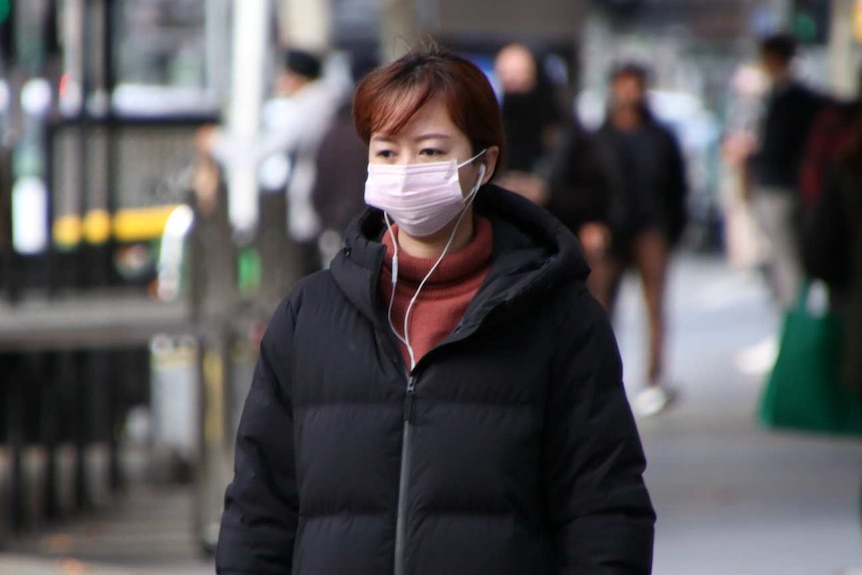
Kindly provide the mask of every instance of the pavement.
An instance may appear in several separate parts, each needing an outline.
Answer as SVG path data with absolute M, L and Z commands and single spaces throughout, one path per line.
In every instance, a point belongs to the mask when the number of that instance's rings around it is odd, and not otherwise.
M 670 324 L 671 343 L 667 377 L 680 391 L 679 405 L 661 416 L 638 421 L 649 463 L 646 479 L 658 514 L 654 567 L 656 575 L 842 575 L 850 568 L 862 568 L 862 528 L 860 524 L 859 499 L 862 482 L 862 441 L 770 432 L 759 428 L 754 414 L 774 355 L 774 337 L 781 324 L 760 278 L 754 273 L 733 272 L 717 261 L 685 259 L 674 268 L 670 284 Z M 634 392 L 644 367 L 644 323 L 637 283 L 629 281 L 624 287 L 616 329 L 624 359 L 630 392 Z
M 29 558 L 25 556 L 4 555 L 0 561 L 0 572 L 4 575 L 122 575 L 136 575 L 136 573 L 128 569 L 99 567 L 72 559 L 62 559 L 50 560 Z
M 192 532 L 193 502 L 190 488 L 181 486 L 156 486 L 134 483 L 126 495 L 113 507 L 15 539 L 8 544 L 8 553 L 0 553 L 0 575 L 210 575 L 214 573 L 212 561 L 204 557 Z
M 862 441 L 769 432 L 759 428 L 754 415 L 780 323 L 758 276 L 729 269 L 720 260 L 686 257 L 677 262 L 670 279 L 669 323 L 671 338 L 667 375 L 680 392 L 678 404 L 658 417 L 638 420 L 649 463 L 646 479 L 658 514 L 654 569 L 655 575 L 848 575 L 851 569 L 862 569 L 862 530 L 860 526 L 859 497 L 862 480 Z M 0 575 L 200 575 L 213 573 L 212 562 L 201 558 L 189 532 L 191 497 L 186 490 L 156 492 L 141 489 L 133 491 L 126 502 L 111 512 L 32 536 L 9 546 L 13 555 L 0 553 Z M 625 364 L 627 388 L 635 394 L 645 365 L 645 329 L 639 286 L 634 277 L 623 285 L 616 328 Z

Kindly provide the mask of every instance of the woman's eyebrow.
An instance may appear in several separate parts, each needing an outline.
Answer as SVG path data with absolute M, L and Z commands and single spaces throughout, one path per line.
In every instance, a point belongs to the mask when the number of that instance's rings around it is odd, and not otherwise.
M 431 133 L 418 136 L 414 138 L 414 142 L 420 142 L 433 139 L 444 140 L 451 140 L 451 136 L 446 134 L 438 133 Z M 395 141 L 395 137 L 379 134 L 372 137 L 370 140 L 376 142 L 391 143 Z
M 417 142 L 433 139 L 440 139 L 447 140 L 451 139 L 451 136 L 445 134 L 435 133 L 429 133 L 431 134 L 426 134 L 418 136 L 415 140 Z

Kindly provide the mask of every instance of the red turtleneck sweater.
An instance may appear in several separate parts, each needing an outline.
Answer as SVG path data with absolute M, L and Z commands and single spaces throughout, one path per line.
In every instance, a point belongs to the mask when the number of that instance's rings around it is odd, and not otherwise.
M 422 289 L 411 311 L 408 326 L 411 344 L 417 364 L 423 356 L 449 336 L 461 320 L 469 304 L 481 286 L 489 271 L 493 245 L 492 225 L 486 218 L 476 217 L 474 221 L 474 236 L 469 245 L 460 251 L 447 254 Z M 432 259 L 413 257 L 399 249 L 398 280 L 391 318 L 397 333 L 403 337 L 404 317 L 410 302 L 420 284 L 436 262 L 436 258 Z M 392 238 L 387 230 L 382 240 L 386 250 L 380 281 L 381 290 L 387 310 L 392 294 L 392 265 L 393 249 Z M 410 354 L 402 342 L 400 348 L 406 366 L 411 367 Z M 398 238 L 398 226 L 393 224 L 393 232 Z

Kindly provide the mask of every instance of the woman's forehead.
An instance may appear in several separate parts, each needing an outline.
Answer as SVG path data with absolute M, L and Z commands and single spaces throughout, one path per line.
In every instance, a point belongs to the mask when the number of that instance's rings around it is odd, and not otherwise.
M 416 138 L 430 135 L 443 136 L 451 138 L 466 137 L 454 123 L 444 102 L 438 97 L 425 104 L 416 111 L 403 126 L 396 130 L 392 130 L 390 126 L 382 126 L 380 130 L 374 133 L 372 137 L 397 138 Z

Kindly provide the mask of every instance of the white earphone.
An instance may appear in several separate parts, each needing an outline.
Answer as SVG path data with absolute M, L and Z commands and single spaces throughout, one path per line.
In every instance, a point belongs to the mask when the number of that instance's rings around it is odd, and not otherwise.
M 387 315 L 389 325 L 396 337 L 407 348 L 411 363 L 410 372 L 416 367 L 415 353 L 410 343 L 409 330 L 409 318 L 421 291 L 427 282 L 442 262 L 449 250 L 464 217 L 468 211 L 483 183 L 487 168 L 484 163 L 479 167 L 480 173 L 477 183 L 465 200 L 465 206 L 460 215 L 440 256 L 429 272 L 420 283 L 408 306 L 404 316 L 403 337 L 397 331 L 392 321 L 392 311 L 394 304 L 397 287 L 398 273 L 398 254 L 399 250 L 397 238 L 394 233 L 388 215 L 384 213 L 385 222 L 393 244 L 392 273 L 391 279 L 392 289 Z

